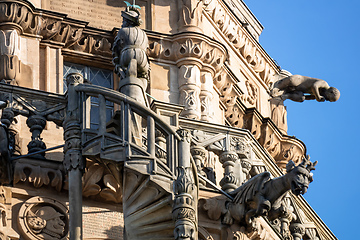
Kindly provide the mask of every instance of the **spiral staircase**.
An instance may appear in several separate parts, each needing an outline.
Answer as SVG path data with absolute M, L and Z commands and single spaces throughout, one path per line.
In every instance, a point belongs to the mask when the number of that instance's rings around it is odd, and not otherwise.
M 122 192 L 122 198 L 126 239 L 174 239 L 173 200 L 175 196 L 173 184 L 176 179 L 176 173 L 179 166 L 179 161 L 182 161 L 181 165 L 190 165 L 190 154 L 184 161 L 184 154 L 179 155 L 179 151 L 186 150 L 180 143 L 184 141 L 173 129 L 151 110 L 125 95 L 119 92 L 109 89 L 86 84 L 78 84 L 75 89 L 80 99 L 80 109 L 84 110 L 81 115 L 82 129 L 81 128 L 82 156 L 103 165 L 115 164 L 120 172 L 120 177 Z M 90 98 L 98 98 L 100 111 L 98 118 L 100 120 L 98 129 L 89 128 L 90 111 L 85 111 L 89 108 Z M 117 110 L 110 121 L 106 120 L 104 112 L 106 101 L 112 102 Z M 155 131 L 160 132 L 166 138 L 165 149 L 161 148 L 155 141 Z M 147 130 L 146 136 L 139 142 L 139 133 L 136 128 L 144 124 Z M 192 177 L 193 182 L 197 178 Z

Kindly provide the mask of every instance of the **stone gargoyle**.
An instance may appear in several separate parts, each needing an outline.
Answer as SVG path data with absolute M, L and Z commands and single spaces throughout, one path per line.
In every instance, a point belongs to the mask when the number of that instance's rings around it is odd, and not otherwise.
M 309 185 L 313 180 L 311 171 L 315 170 L 316 160 L 313 164 L 309 159 L 308 155 L 297 167 L 293 161 L 291 161 L 287 164 L 286 169 L 287 173 L 283 176 L 272 179 L 270 179 L 270 172 L 264 172 L 257 175 L 252 178 L 235 190 L 228 194 L 233 197 L 233 201 L 227 203 L 223 223 L 231 225 L 234 221 L 234 220 L 249 227 L 254 227 L 254 218 L 267 215 L 272 209 L 272 204 L 281 197 L 289 190 L 291 190 L 293 194 L 298 195 L 306 193 Z
M 340 96 L 340 91 L 334 87 L 330 87 L 327 82 L 321 79 L 313 78 L 300 75 L 292 75 L 275 82 L 269 94 L 274 98 L 279 97 L 283 100 L 289 99 L 298 102 L 302 102 L 305 100 L 311 100 L 315 99 L 319 102 L 329 101 L 334 102 L 338 100 Z

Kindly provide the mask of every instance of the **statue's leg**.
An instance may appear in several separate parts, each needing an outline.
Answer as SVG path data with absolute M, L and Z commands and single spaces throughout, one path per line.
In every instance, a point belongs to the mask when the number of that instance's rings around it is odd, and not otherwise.
M 304 92 L 298 91 L 295 91 L 287 93 L 282 96 L 283 100 L 288 99 L 293 100 L 291 101 L 302 102 L 306 99 L 303 93 Z

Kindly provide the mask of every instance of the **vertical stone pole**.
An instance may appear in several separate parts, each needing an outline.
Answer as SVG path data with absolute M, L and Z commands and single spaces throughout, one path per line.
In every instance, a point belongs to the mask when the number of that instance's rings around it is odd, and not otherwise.
M 17 84 L 16 82 L 20 77 L 20 67 L 21 63 L 19 59 L 20 47 L 19 41 L 20 41 L 17 30 L 13 29 L 14 25 L 3 25 L 0 29 L 0 81 L 12 84 Z
M 290 230 L 292 234 L 294 240 L 299 240 L 303 239 L 303 237 L 305 234 L 305 228 L 303 224 L 299 223 L 292 223 L 290 226 Z
M 198 191 L 197 186 L 194 174 L 197 172 L 191 167 L 190 154 L 190 132 L 187 130 L 179 130 L 178 132 L 182 139 L 179 143 L 179 162 L 177 170 L 177 178 L 174 183 L 175 198 L 174 199 L 173 212 L 172 212 L 175 223 L 174 236 L 175 240 L 187 239 L 188 240 L 197 240 L 198 238 L 197 210 L 198 198 Z
M 82 119 L 79 117 L 82 116 L 79 94 L 75 90 L 76 85 L 83 83 L 83 75 L 76 73 L 72 73 L 67 76 L 66 79 L 68 87 L 68 102 L 66 112 L 66 116 L 63 124 L 65 145 L 64 150 L 64 160 L 63 164 L 68 174 L 69 180 L 69 226 L 70 240 L 82 240 L 82 176 L 85 166 L 85 162 L 82 156 L 81 141 L 81 125 Z
M 192 119 L 200 120 L 201 116 L 200 95 L 200 89 L 201 85 L 200 76 L 200 68 L 196 65 L 181 65 L 178 74 L 179 87 L 180 95 L 180 99 L 179 103 L 184 106 L 184 110 L 181 114 L 181 116 Z
M 201 120 L 204 121 L 208 122 L 212 122 L 214 113 L 214 111 L 211 104 L 213 97 L 213 78 L 211 73 L 206 71 L 202 73 L 201 80 L 200 102 L 201 104 Z

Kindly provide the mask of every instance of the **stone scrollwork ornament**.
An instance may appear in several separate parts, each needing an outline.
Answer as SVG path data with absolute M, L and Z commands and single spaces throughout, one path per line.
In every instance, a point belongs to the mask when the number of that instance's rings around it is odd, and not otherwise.
M 62 240 L 68 240 L 68 229 L 69 225 L 68 220 L 68 211 L 66 206 L 62 203 L 56 200 L 44 197 L 34 197 L 27 200 L 21 207 L 19 211 L 18 221 L 18 225 L 21 232 L 25 239 L 32 240 L 55 240 L 59 239 Z

